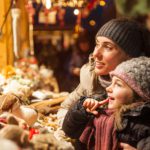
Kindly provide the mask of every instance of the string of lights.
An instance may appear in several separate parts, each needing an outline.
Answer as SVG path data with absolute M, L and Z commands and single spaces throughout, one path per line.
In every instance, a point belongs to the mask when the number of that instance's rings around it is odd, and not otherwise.
M 29 0 L 27 1 L 32 1 L 38 3 L 38 4 L 42 3 L 43 5 L 44 6 L 48 9 L 50 9 L 54 7 L 70 7 L 79 8 L 83 8 L 87 7 L 91 9 L 95 4 L 97 5 L 99 4 L 101 6 L 105 6 L 106 4 L 106 0 Z

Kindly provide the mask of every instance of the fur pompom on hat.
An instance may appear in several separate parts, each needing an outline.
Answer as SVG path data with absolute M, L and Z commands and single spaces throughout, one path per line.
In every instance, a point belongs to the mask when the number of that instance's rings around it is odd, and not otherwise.
M 122 63 L 116 67 L 116 69 L 109 74 L 112 76 L 116 76 L 121 79 L 130 87 L 145 101 L 150 101 L 150 58 L 142 56 L 140 57 L 131 59 Z
M 131 57 L 146 56 L 150 56 L 150 46 L 149 42 L 150 38 L 150 33 L 141 25 L 135 21 L 127 19 L 128 18 L 120 18 L 116 19 L 113 19 L 109 21 L 101 27 L 96 36 L 96 37 L 101 36 L 102 36 L 106 37 L 110 39 L 114 42 Z

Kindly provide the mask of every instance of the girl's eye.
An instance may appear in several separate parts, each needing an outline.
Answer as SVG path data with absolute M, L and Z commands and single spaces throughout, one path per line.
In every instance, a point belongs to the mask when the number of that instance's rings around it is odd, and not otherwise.
M 115 83 L 116 86 L 121 87 L 122 87 L 122 84 L 117 82 L 118 83 Z

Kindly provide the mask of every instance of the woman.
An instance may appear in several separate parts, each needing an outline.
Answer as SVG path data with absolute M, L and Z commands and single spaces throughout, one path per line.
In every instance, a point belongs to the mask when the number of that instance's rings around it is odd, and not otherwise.
M 150 47 L 147 36 L 148 36 L 148 32 L 145 32 L 145 29 L 141 27 L 138 23 L 132 20 L 126 19 L 113 19 L 108 22 L 101 27 L 96 36 L 96 44 L 92 57 L 90 57 L 89 63 L 84 65 L 81 70 L 80 73 L 80 83 L 78 86 L 68 97 L 61 105 L 61 109 L 59 110 L 57 115 L 61 126 L 63 121 L 63 120 L 69 108 L 83 96 L 90 97 L 95 97 L 95 98 L 100 100 L 100 101 L 106 98 L 107 94 L 106 93 L 106 87 L 110 86 L 110 81 L 109 72 L 115 69 L 116 66 L 122 62 L 131 58 L 136 57 L 143 55 L 149 56 L 150 52 L 146 51 L 150 49 Z

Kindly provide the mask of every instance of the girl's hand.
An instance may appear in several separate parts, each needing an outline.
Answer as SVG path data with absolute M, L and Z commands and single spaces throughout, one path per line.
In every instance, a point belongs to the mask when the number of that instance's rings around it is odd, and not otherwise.
M 137 150 L 137 149 L 133 147 L 128 144 L 124 143 L 120 143 L 120 148 L 123 150 Z
M 85 100 L 83 104 L 83 105 L 86 109 L 86 111 L 91 113 L 95 115 L 99 114 L 98 113 L 98 111 L 96 109 L 100 107 L 102 105 L 103 105 L 108 102 L 108 99 L 98 102 L 97 100 L 90 98 L 89 98 Z
M 99 106 L 99 102 L 91 98 L 86 99 L 83 104 L 83 105 L 86 109 L 86 111 L 95 115 L 99 114 L 98 113 L 96 110 Z

